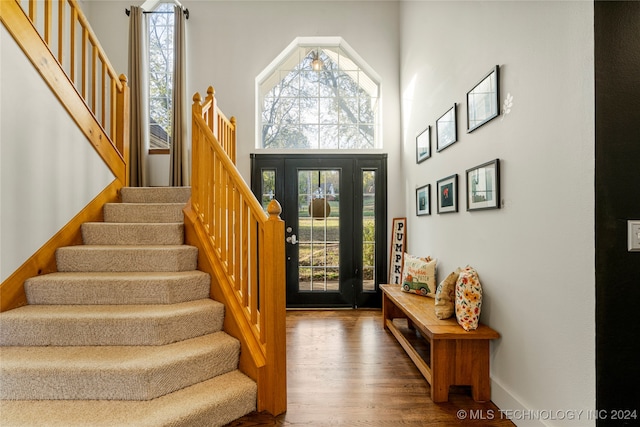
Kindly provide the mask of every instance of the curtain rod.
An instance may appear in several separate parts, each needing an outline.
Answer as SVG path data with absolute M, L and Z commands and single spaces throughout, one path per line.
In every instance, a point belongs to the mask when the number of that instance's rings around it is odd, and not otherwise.
M 189 9 L 183 7 L 183 9 L 185 16 L 186 19 L 189 19 Z M 171 12 L 167 12 L 149 11 L 143 11 L 143 14 L 156 13 L 173 13 Z M 125 8 L 125 14 L 128 16 L 130 16 L 130 10 Z

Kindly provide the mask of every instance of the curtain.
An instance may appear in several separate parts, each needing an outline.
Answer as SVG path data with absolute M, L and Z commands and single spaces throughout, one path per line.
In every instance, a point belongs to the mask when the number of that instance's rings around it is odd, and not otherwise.
M 170 152 L 170 186 L 188 186 L 190 181 L 190 170 L 188 162 L 189 158 L 189 144 L 187 134 L 186 111 L 186 71 L 185 14 L 182 7 L 176 5 L 174 11 L 175 22 L 174 23 L 174 75 L 172 100 L 173 106 L 172 128 L 173 137 Z
M 130 98 L 131 109 L 130 116 L 130 186 L 135 187 L 148 186 L 147 169 L 146 163 L 149 146 L 148 109 L 148 78 L 146 22 L 141 7 L 131 6 L 129 29 L 129 48 L 128 52 L 129 72 Z

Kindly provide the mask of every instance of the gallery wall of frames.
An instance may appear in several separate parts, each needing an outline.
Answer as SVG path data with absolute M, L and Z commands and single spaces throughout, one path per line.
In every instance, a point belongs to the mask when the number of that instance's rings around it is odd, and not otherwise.
M 500 184 L 500 159 L 492 159 L 480 164 L 469 167 L 460 179 L 464 184 L 466 211 L 499 209 L 501 205 Z M 499 65 L 496 65 L 474 85 L 466 94 L 466 132 L 471 134 L 500 115 Z M 432 128 L 435 141 L 435 156 L 458 141 L 458 115 L 461 105 L 454 102 L 442 115 L 435 119 L 435 123 L 427 125 L 416 137 L 416 163 L 423 163 L 432 157 Z M 437 180 L 433 185 L 435 196 L 432 204 L 431 188 L 433 183 L 425 183 L 416 188 L 416 216 L 432 215 L 432 211 L 438 214 L 454 213 L 459 211 L 459 190 L 460 186 L 458 172 Z

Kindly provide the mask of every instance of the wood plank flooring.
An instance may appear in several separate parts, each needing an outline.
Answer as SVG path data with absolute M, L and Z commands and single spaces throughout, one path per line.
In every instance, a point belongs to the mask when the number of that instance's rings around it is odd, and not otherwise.
M 502 418 L 496 406 L 491 402 L 477 403 L 472 400 L 469 389 L 462 387 L 451 390 L 449 402 L 434 404 L 429 397 L 429 385 L 391 334 L 382 328 L 382 318 L 380 310 L 340 310 L 336 311 L 288 311 L 287 316 L 287 363 L 288 411 L 277 418 L 265 413 L 252 413 L 230 424 L 235 427 L 262 426 L 417 426 L 514 426 L 511 421 Z M 458 417 L 458 411 L 464 411 L 465 418 Z

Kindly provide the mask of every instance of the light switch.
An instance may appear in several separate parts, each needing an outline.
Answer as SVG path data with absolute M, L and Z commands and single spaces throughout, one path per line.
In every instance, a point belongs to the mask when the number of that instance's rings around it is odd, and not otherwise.
M 640 220 L 628 220 L 628 252 L 640 252 Z

